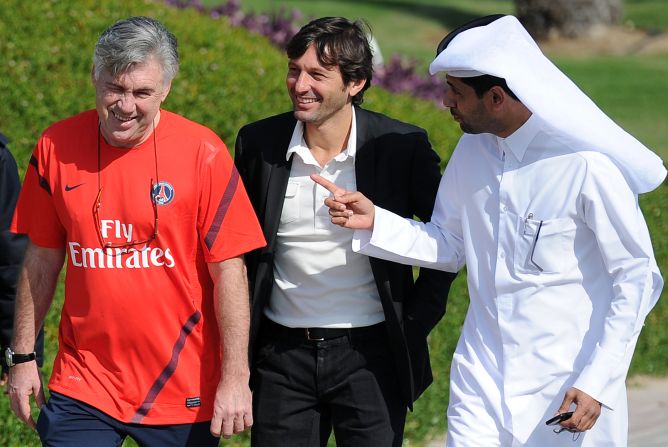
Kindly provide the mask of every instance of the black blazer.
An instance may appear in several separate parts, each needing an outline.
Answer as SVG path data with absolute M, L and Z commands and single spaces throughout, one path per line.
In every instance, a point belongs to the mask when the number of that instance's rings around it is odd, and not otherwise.
M 440 179 L 439 157 L 432 149 L 424 130 L 377 113 L 356 108 L 357 142 L 355 169 L 357 189 L 377 205 L 405 217 L 417 216 L 425 222 L 430 219 Z M 286 161 L 286 153 L 296 122 L 293 113 L 289 112 L 246 125 L 239 132 L 235 147 L 235 162 L 264 232 L 268 246 L 246 254 L 246 258 L 251 296 L 251 320 L 250 343 L 251 378 L 254 370 L 253 359 L 264 308 L 267 304 L 273 284 L 273 261 L 278 227 L 292 161 Z M 412 267 L 374 258 L 369 259 L 384 311 L 387 329 L 398 373 L 403 397 L 409 407 L 432 382 L 432 376 L 426 337 L 444 314 L 449 287 L 456 274 L 423 269 L 414 283 Z
M 21 265 L 27 245 L 28 237 L 22 234 L 14 234 L 9 231 L 15 206 L 19 195 L 20 183 L 16 162 L 7 146 L 9 140 L 0 132 L 0 345 L 3 354 L 0 361 L 3 373 L 8 371 L 4 355 L 5 349 L 10 346 L 13 330 L 13 326 L 16 292 Z M 43 351 L 44 333 L 41 329 L 36 340 L 37 363 L 41 368 L 43 361 Z

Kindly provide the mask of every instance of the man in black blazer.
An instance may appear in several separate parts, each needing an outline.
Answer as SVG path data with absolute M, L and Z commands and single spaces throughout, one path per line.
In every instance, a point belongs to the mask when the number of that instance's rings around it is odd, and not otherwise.
M 9 368 L 4 355 L 6 350 L 10 345 L 13 329 L 14 310 L 19 272 L 27 244 L 27 235 L 12 234 L 9 230 L 20 188 L 20 180 L 16 163 L 8 147 L 9 139 L 0 132 L 0 343 L 2 355 L 0 361 L 2 371 L 0 377 L 0 386 L 4 386 L 7 381 Z M 41 328 L 36 341 L 35 349 L 37 356 L 37 364 L 41 367 L 43 362 L 44 332 Z
M 250 346 L 254 417 L 252 444 L 259 446 L 325 446 L 333 428 L 338 446 L 401 446 L 406 411 L 432 381 L 427 344 L 427 335 L 444 314 L 448 291 L 455 274 L 422 269 L 414 282 L 412 268 L 352 253 L 352 233 L 332 226 L 323 199 L 330 193 L 308 178 L 313 172 L 362 191 L 378 205 L 404 216 L 429 220 L 440 179 L 439 160 L 422 129 L 358 107 L 372 79 L 372 53 L 362 23 L 339 18 L 322 18 L 305 25 L 286 46 L 289 60 L 286 82 L 294 110 L 247 125 L 240 130 L 236 143 L 235 162 L 263 228 L 267 246 L 246 255 L 252 303 Z

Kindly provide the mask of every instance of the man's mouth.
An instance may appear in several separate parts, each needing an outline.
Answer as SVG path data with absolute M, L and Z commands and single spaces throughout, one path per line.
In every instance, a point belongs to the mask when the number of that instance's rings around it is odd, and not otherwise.
M 297 97 L 297 102 L 300 104 L 308 104 L 318 102 L 318 99 L 314 97 Z
M 128 122 L 134 119 L 134 117 L 133 116 L 125 117 L 116 113 L 116 112 L 112 110 L 111 112 L 114 117 L 118 120 L 122 122 Z

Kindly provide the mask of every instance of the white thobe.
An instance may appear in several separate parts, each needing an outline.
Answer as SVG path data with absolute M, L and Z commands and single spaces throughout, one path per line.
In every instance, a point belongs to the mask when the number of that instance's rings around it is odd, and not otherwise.
M 489 134 L 463 135 L 453 154 L 442 179 L 431 222 L 423 223 L 407 220 L 377 207 L 374 231 L 356 231 L 352 246 L 363 254 L 431 268 L 456 271 L 466 264 L 470 304 L 452 363 L 450 401 L 448 412 L 448 446 L 626 446 L 627 432 L 625 377 L 643 321 L 659 296 L 663 284 L 653 254 L 649 234 L 636 197 L 618 169 L 606 155 L 573 147 L 574 143 L 549 128 L 534 115 L 506 140 Z M 543 423 L 557 412 L 567 389 L 573 385 L 603 403 L 602 413 L 594 428 L 573 441 L 571 432 L 555 433 Z

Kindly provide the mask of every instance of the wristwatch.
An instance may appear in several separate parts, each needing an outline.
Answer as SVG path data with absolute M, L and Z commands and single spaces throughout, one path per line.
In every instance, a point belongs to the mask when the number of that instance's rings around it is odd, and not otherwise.
M 36 359 L 36 351 L 28 354 L 22 354 L 16 353 L 8 346 L 5 351 L 5 359 L 7 366 L 11 368 L 17 364 L 28 362 Z

